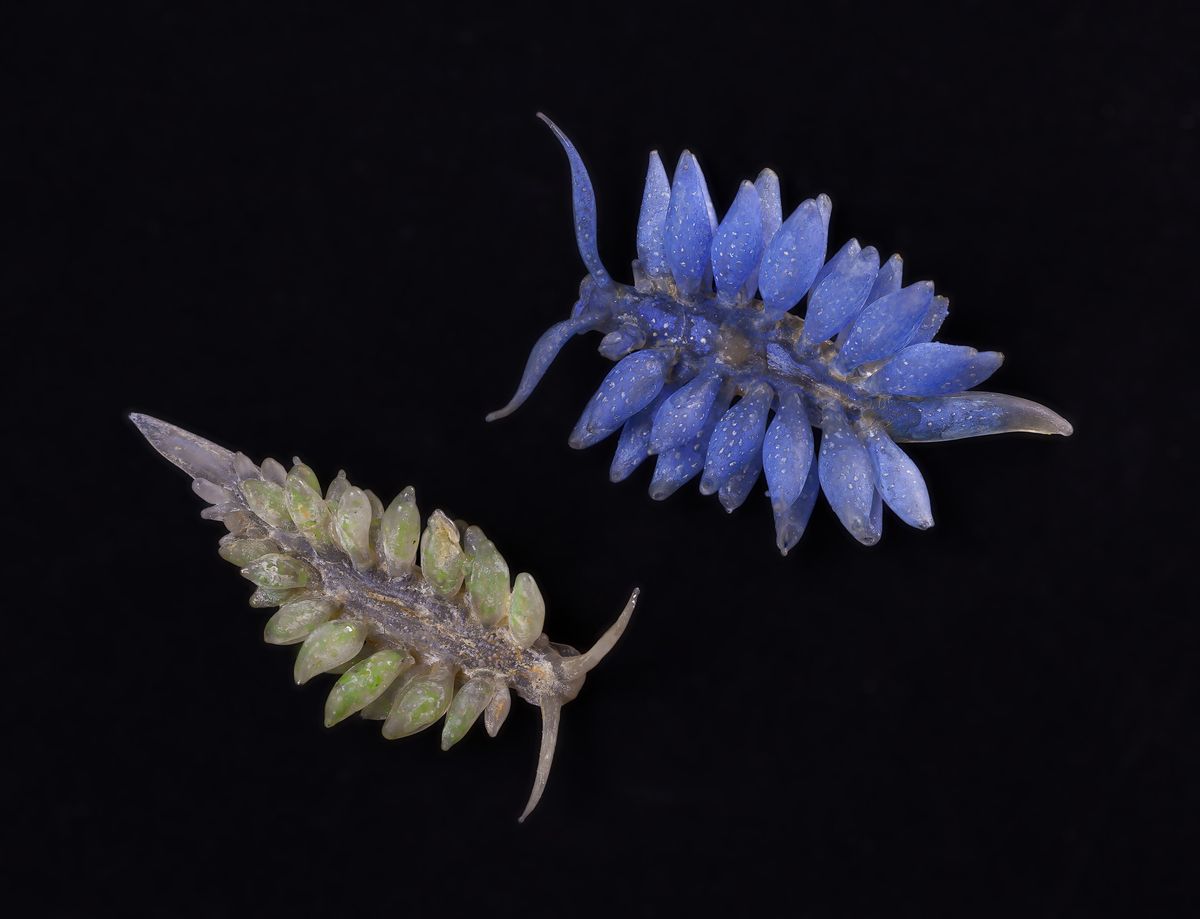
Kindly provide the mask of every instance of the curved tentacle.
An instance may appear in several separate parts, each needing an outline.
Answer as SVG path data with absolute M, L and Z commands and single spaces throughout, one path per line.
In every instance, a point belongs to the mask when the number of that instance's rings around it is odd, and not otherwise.
M 561 144 L 568 158 L 572 176 L 572 193 L 577 245 L 582 259 L 593 278 L 602 286 L 611 286 L 612 281 L 599 256 L 596 235 L 596 200 L 590 177 L 575 147 L 558 126 L 540 111 L 536 116 L 549 127 Z
M 534 784 L 526 806 L 518 820 L 523 823 L 540 801 L 547 784 L 556 746 L 562 703 L 556 699 L 541 702 L 542 724 L 542 732 L 538 763 Z
M 516 392 L 506 406 L 488 414 L 484 419 L 489 422 L 504 418 L 516 411 L 532 393 L 561 349 L 570 338 L 594 327 L 596 318 L 586 315 L 582 315 L 554 324 L 538 339 L 530 353 Z
M 564 672 L 571 678 L 580 678 L 596 667 L 599 663 L 612 649 L 624 633 L 628 626 L 640 595 L 640 589 L 634 589 L 628 601 L 617 619 L 589 650 L 578 656 L 566 658 L 562 664 Z

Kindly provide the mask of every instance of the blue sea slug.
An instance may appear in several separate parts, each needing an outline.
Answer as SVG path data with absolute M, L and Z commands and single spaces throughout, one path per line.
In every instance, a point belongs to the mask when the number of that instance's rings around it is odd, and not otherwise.
M 927 280 L 904 285 L 899 254 L 882 261 L 876 249 L 851 238 L 827 259 L 831 200 L 823 195 L 803 201 L 784 219 L 778 177 L 769 169 L 742 184 L 720 222 L 697 158 L 685 150 L 670 178 L 656 152 L 651 153 L 636 238 L 632 286 L 616 282 L 605 268 L 597 249 L 595 198 L 590 178 L 574 146 L 558 127 L 539 114 L 559 139 L 570 163 L 577 244 L 587 271 L 570 317 L 548 329 L 534 346 L 513 399 L 487 420 L 508 416 L 527 399 L 567 339 L 584 332 L 601 331 L 600 353 L 616 362 L 584 410 L 568 442 L 581 449 L 618 433 L 610 479 L 620 482 L 651 455 L 657 456 L 649 495 L 661 500 L 698 475 L 703 494 L 715 493 L 729 512 L 741 505 L 764 473 L 774 513 L 777 545 L 785 555 L 804 533 L 818 493 L 822 491 L 846 529 L 864 545 L 880 539 L 884 504 L 911 527 L 928 528 L 933 523 L 926 483 L 899 443 L 948 440 L 1014 431 L 1071 435 L 1071 424 L 1046 407 L 1018 397 L 972 390 L 1001 366 L 1002 354 L 934 341 L 948 313 L 948 303 Z M 807 298 L 804 318 L 790 312 Z

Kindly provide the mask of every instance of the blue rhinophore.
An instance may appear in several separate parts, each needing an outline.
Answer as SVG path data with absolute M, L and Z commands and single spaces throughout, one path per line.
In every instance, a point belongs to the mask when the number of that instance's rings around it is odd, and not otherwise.
M 658 453 L 655 468 L 649 488 L 649 494 L 655 500 L 664 500 L 702 471 L 705 460 L 705 445 L 710 438 L 717 421 L 728 407 L 732 394 L 732 387 L 722 387 L 710 408 L 703 427 L 690 441 Z
M 763 252 L 759 273 L 759 287 L 767 314 L 786 311 L 797 305 L 810 288 L 825 260 L 828 224 L 832 204 L 824 194 L 818 198 L 804 201 L 780 226 Z
M 777 544 L 784 555 L 801 539 L 820 490 L 847 530 L 865 545 L 879 541 L 884 503 L 910 526 L 926 529 L 933 523 L 925 480 L 898 443 L 947 440 L 1014 431 L 1070 435 L 1072 425 L 1044 406 L 1009 395 L 971 391 L 1000 367 L 1002 354 L 933 341 L 948 314 L 948 301 L 927 280 L 905 285 L 900 255 L 882 261 L 876 249 L 849 239 L 828 259 L 831 200 L 823 194 L 804 201 L 784 219 L 778 176 L 768 169 L 740 185 L 724 218 L 719 220 L 698 160 L 685 150 L 671 178 L 657 152 L 651 152 L 638 224 L 632 286 L 614 281 L 604 268 L 597 248 L 595 194 L 575 146 L 542 115 L 562 145 L 570 164 L 577 243 L 588 272 L 570 318 L 551 327 L 534 346 L 514 398 L 488 420 L 507 416 L 527 399 L 567 339 L 586 331 L 602 331 L 601 354 L 617 362 L 589 402 L 570 437 L 572 447 L 584 448 L 620 431 L 609 477 L 615 482 L 625 479 L 648 457 L 657 456 L 649 493 L 660 501 L 698 475 L 702 493 L 715 494 L 729 512 L 745 501 L 764 472 L 775 519 Z M 790 312 L 805 300 L 803 319 Z
M 861 249 L 856 239 L 851 239 L 819 272 L 811 292 L 801 339 L 804 345 L 818 345 L 846 327 L 861 311 L 878 277 L 879 259 L 877 251 L 872 247 Z
M 803 395 L 798 388 L 790 386 L 778 390 L 774 417 L 766 431 L 762 455 L 769 493 L 776 513 L 782 512 L 799 498 L 809 476 L 815 453 L 814 439 L 810 422 L 804 407 Z
M 693 442 L 705 426 L 721 385 L 721 378 L 716 372 L 706 371 L 670 395 L 659 408 L 654 418 L 649 441 L 650 453 L 658 454 Z
M 715 214 L 699 164 L 690 152 L 686 151 L 680 157 L 671 188 L 671 194 L 663 229 L 667 264 L 680 291 L 690 294 L 698 292 L 712 274 L 709 252 L 714 230 Z
M 716 425 L 709 441 L 700 491 L 707 495 L 716 492 L 732 479 L 752 467 L 761 468 L 762 448 L 768 416 L 774 395 L 772 388 L 765 382 L 753 383 L 738 403 L 724 413 Z
M 833 361 L 833 366 L 842 373 L 850 372 L 864 365 L 883 360 L 893 355 L 908 342 L 928 312 L 933 298 L 933 286 L 931 282 L 918 282 L 886 295 L 865 306 L 853 321 L 845 340 Z
M 636 248 L 644 270 L 647 275 L 654 278 L 665 278 L 669 270 L 666 259 L 664 231 L 668 208 L 672 195 L 671 184 L 657 151 L 651 151 L 636 238 Z
M 715 284 L 718 292 L 728 298 L 736 298 L 758 266 L 762 251 L 762 210 L 758 192 L 752 183 L 744 180 L 724 220 L 719 225 L 712 244 L 711 257 Z
M 642 350 L 625 356 L 610 371 L 598 390 L 586 406 L 570 438 L 571 447 L 584 448 L 598 442 L 617 430 L 631 417 L 647 406 L 661 392 L 669 366 L 668 357 L 659 351 Z
M 626 421 L 621 430 L 610 470 L 610 479 L 614 482 L 622 481 L 635 471 L 637 467 L 650 456 L 650 437 L 655 416 L 659 407 L 678 387 L 674 384 L 666 384 L 654 401 Z
M 824 405 L 821 420 L 822 435 L 818 456 L 818 473 L 822 491 L 845 528 L 857 539 L 868 546 L 877 542 L 881 534 L 877 523 L 874 505 L 877 492 L 871 461 L 866 445 L 850 422 L 843 406 L 835 401 Z

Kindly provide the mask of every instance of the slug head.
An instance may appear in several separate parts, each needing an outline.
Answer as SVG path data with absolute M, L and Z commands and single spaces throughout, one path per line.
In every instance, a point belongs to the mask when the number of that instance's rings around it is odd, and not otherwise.
M 538 701 L 542 714 L 543 728 L 535 782 L 525 809 L 520 818 L 521 823 L 534 810 L 544 791 L 553 761 L 562 706 L 577 695 L 585 680 L 587 672 L 594 668 L 618 641 L 628 625 L 639 595 L 639 590 L 635 589 L 618 619 L 587 652 L 580 654 L 569 646 L 551 643 L 550 647 L 558 659 L 553 662 L 558 678 L 556 691 Z

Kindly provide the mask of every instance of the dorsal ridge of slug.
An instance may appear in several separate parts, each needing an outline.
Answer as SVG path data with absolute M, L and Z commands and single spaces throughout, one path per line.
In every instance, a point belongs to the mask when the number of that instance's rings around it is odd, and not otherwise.
M 657 457 L 649 495 L 659 501 L 702 473 L 701 493 L 716 493 L 728 512 L 743 503 L 764 473 L 771 491 L 789 495 L 792 505 L 772 497 L 777 545 L 784 556 L 805 531 L 816 493 L 823 493 L 850 534 L 872 546 L 882 535 L 882 504 L 908 524 L 924 529 L 932 525 L 928 492 L 921 474 L 898 444 L 1017 432 L 1070 436 L 1072 425 L 1047 407 L 1009 395 L 974 390 L 1001 366 L 1003 355 L 935 341 L 950 310 L 931 282 L 903 283 L 903 260 L 851 237 L 830 255 L 832 201 L 820 193 L 785 211 L 776 174 L 764 169 L 754 181 L 741 181 L 725 217 L 719 220 L 698 157 L 685 149 L 670 176 L 657 150 L 650 154 L 638 223 L 632 285 L 615 281 L 600 262 L 595 240 L 595 194 L 583 160 L 563 130 L 539 113 L 565 149 L 571 168 L 576 237 L 588 273 L 569 318 L 550 327 L 533 348 L 515 396 L 487 419 L 504 418 L 527 400 L 565 343 L 575 334 L 601 332 L 601 354 L 616 362 L 569 436 L 571 447 L 585 448 L 620 432 L 610 478 L 620 482 L 651 456 Z M 715 418 L 705 414 L 715 390 Z M 811 468 L 816 492 L 806 487 Z
M 483 532 L 433 509 L 422 528 L 414 490 L 406 487 L 389 506 L 339 473 L 324 498 L 314 471 L 295 458 L 290 472 L 273 459 L 261 465 L 157 418 L 135 413 L 129 417 L 153 447 L 193 479 L 195 492 L 208 503 L 201 516 L 222 521 L 230 532 L 220 540 L 220 554 L 256 586 L 252 607 L 278 607 L 263 635 L 269 644 L 298 646 L 295 681 L 303 684 L 326 673 L 339 674 L 326 703 L 323 720 L 330 727 L 355 714 L 383 722 L 384 737 L 403 737 L 425 730 L 446 716 L 441 745 L 449 750 L 485 712 L 488 732 L 493 737 L 505 717 L 512 692 L 539 708 L 544 726 L 533 790 L 520 820 L 525 820 L 543 795 L 553 759 L 561 708 L 578 694 L 587 671 L 611 648 L 627 624 L 633 600 L 614 626 L 585 655 L 549 641 L 543 631 L 545 603 L 533 576 L 523 571 L 511 580 L 507 563 Z

